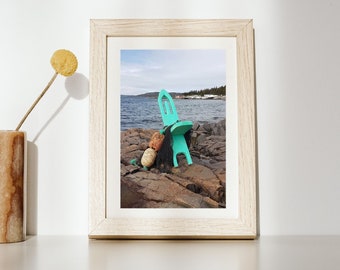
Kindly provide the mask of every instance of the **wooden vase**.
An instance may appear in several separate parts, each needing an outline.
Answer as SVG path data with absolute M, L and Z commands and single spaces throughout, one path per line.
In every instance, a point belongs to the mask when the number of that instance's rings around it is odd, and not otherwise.
M 26 236 L 25 200 L 26 166 L 26 136 L 24 132 L 18 131 L 0 131 L 0 243 L 7 243 L 24 241 Z

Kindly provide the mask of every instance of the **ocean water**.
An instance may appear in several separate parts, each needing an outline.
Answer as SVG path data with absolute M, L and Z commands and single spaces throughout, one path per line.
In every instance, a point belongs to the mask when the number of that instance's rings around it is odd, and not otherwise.
M 121 130 L 126 130 L 132 128 L 157 129 L 163 128 L 163 124 L 157 100 L 156 98 L 145 97 L 141 96 L 129 96 L 121 95 Z M 201 123 L 208 122 L 217 122 L 225 118 L 226 112 L 226 102 L 223 100 L 208 100 L 186 99 L 174 99 L 174 101 L 179 119 L 183 121 L 187 120 L 189 121 Z

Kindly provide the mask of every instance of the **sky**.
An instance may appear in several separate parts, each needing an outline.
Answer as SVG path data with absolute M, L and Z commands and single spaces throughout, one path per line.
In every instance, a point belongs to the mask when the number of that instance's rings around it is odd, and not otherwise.
M 217 49 L 209 50 L 205 49 L 185 50 L 121 50 L 120 54 L 121 60 L 120 64 L 121 72 L 120 76 L 121 82 L 121 95 L 136 95 L 151 92 L 157 92 L 164 88 L 169 92 L 187 92 L 193 90 L 198 90 L 226 85 L 226 51 Z

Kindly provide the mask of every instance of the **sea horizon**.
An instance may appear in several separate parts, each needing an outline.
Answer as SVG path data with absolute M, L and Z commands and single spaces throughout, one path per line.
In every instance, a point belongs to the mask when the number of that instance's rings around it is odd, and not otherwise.
M 156 129 L 160 129 L 164 128 L 157 100 L 153 97 L 147 97 L 139 95 L 121 95 L 121 118 L 120 129 L 125 130 L 133 128 Z M 200 99 L 175 99 L 174 101 L 178 115 L 180 121 L 191 121 L 195 123 L 217 122 L 226 118 L 226 101 L 218 99 L 210 99 L 206 100 Z

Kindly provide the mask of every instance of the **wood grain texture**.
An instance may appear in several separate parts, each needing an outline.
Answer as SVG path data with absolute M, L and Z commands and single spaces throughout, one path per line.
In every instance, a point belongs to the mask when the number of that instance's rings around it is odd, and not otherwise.
M 141 238 L 222 239 L 244 238 L 251 239 L 256 238 L 256 143 L 255 120 L 255 90 L 253 24 L 251 20 L 174 20 L 170 19 L 158 20 L 91 20 L 90 71 L 90 141 L 89 149 L 90 153 L 89 168 L 89 238 Z M 128 219 L 118 218 L 107 218 L 106 213 L 106 117 L 106 94 L 107 37 L 236 37 L 237 48 L 238 125 L 239 133 L 238 137 L 239 149 L 238 157 L 239 163 L 239 215 L 236 219 L 220 218 L 189 219 L 135 218 Z

